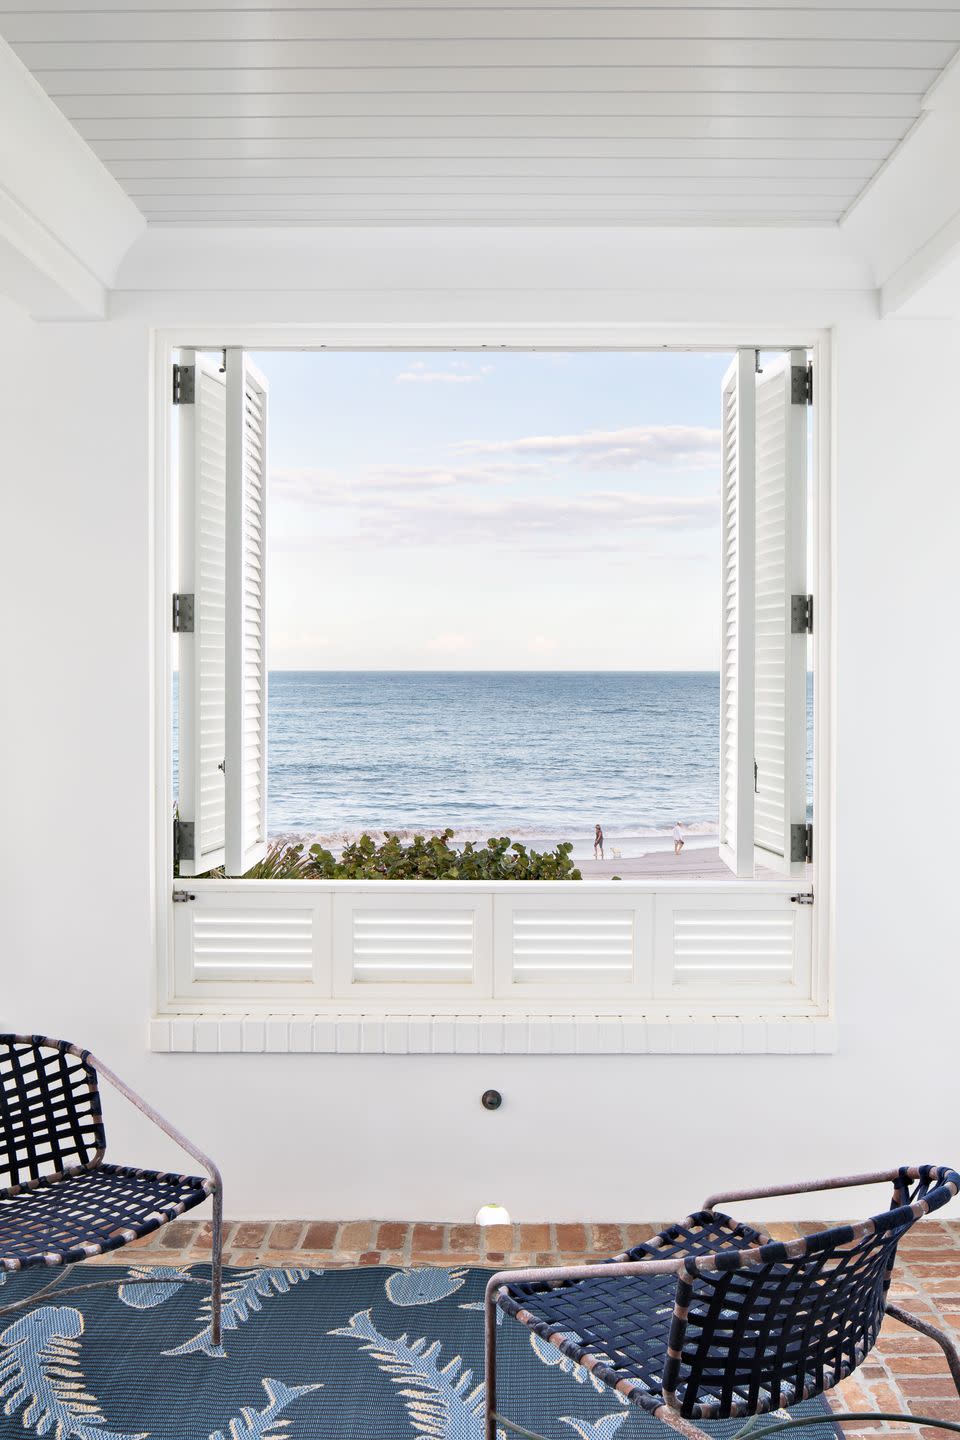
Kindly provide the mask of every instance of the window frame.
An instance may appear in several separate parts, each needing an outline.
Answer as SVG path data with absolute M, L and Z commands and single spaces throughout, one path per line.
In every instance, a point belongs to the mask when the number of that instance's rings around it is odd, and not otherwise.
M 794 327 L 706 327 L 697 334 L 683 327 L 567 324 L 548 326 L 457 326 L 455 335 L 436 325 L 301 327 L 262 325 L 208 325 L 154 331 L 152 343 L 152 395 L 149 412 L 152 504 L 150 539 L 153 821 L 152 828 L 153 1004 L 148 1043 L 156 1050 L 342 1050 L 483 1052 L 482 1035 L 474 1045 L 473 1026 L 504 1021 L 499 1039 L 490 1031 L 488 1053 L 635 1053 L 639 1051 L 824 1053 L 836 1048 L 834 1023 L 836 686 L 834 621 L 835 563 L 834 537 L 832 331 L 797 326 L 789 344 L 782 335 Z M 336 1000 L 320 1009 L 306 998 L 284 1005 L 238 997 L 189 1002 L 177 997 L 174 958 L 171 720 L 172 700 L 170 582 L 175 537 L 171 534 L 173 466 L 169 419 L 171 365 L 177 349 L 220 350 L 224 345 L 259 350 L 490 352 L 508 350 L 603 351 L 674 350 L 730 352 L 740 348 L 809 350 L 813 356 L 815 395 L 810 469 L 813 575 L 816 621 L 813 637 L 814 707 L 814 866 L 817 899 L 812 912 L 811 1003 L 790 1019 L 785 1008 L 718 998 L 711 1006 L 650 1000 L 640 1006 L 612 997 L 587 1004 L 582 996 L 556 994 L 555 1000 L 532 1002 L 527 1010 L 479 1016 L 468 995 L 455 1005 L 383 997 L 363 1008 Z M 648 879 L 611 884 L 623 899 L 667 890 L 695 894 L 710 891 L 710 881 Z M 723 882 L 724 891 L 760 886 L 768 893 L 809 888 L 806 880 L 752 881 L 733 877 Z M 286 883 L 350 891 L 381 882 L 345 881 Z M 430 1020 L 430 1043 L 411 1044 L 418 1023 Z M 393 881 L 391 887 L 421 892 L 433 882 Z M 272 882 L 231 880 L 228 887 L 261 886 Z M 586 882 L 543 882 L 555 891 Z M 589 881 L 592 896 L 612 882 Z M 516 1026 L 527 1026 L 523 1044 Z

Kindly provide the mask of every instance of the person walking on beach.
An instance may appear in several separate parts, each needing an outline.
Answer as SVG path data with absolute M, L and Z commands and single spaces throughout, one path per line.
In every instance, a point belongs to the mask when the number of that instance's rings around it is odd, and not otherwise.
M 594 854 L 594 858 L 603 860 L 604 856 L 604 837 L 601 825 L 598 822 L 595 827 Z
M 684 846 L 684 839 L 681 822 L 678 820 L 675 824 L 672 832 L 673 836 L 675 856 L 679 856 Z

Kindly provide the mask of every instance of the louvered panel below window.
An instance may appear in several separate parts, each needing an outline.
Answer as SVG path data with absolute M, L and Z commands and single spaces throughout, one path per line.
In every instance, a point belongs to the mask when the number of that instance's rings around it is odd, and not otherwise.
M 599 895 L 583 885 L 565 893 L 535 894 L 524 885 L 512 893 L 499 892 L 494 899 L 494 947 L 495 993 L 498 997 L 533 1000 L 540 1005 L 547 997 L 620 999 L 649 993 L 652 959 L 653 896 L 638 896 L 625 905 L 621 896 Z
M 429 898 L 421 891 L 419 897 L 411 895 L 407 904 L 381 892 L 356 900 L 349 896 L 335 897 L 334 946 L 337 993 L 341 995 L 371 994 L 420 996 L 489 993 L 489 898 L 477 896 L 478 904 L 441 895 Z
M 614 983 L 629 984 L 634 976 L 634 917 L 631 911 L 592 912 L 586 915 L 576 915 L 569 911 L 520 909 L 513 912 L 512 977 L 515 984 L 541 986 L 582 982 L 600 985 Z
M 277 999 L 290 1002 L 330 996 L 330 946 L 331 904 L 329 895 L 314 891 L 293 892 L 288 888 L 273 888 L 269 882 L 250 882 L 246 894 L 232 888 L 229 881 L 195 882 L 193 889 L 177 892 L 192 897 L 174 905 L 174 963 L 177 991 L 185 999 L 221 998 L 238 994 L 257 1000 Z
M 696 892 L 679 883 L 657 891 L 624 883 L 613 886 L 415 882 L 279 882 L 200 879 L 181 891 L 173 910 L 176 996 L 190 1002 L 229 997 L 246 1002 L 306 1002 L 323 1011 L 328 1002 L 362 1014 L 558 1015 L 569 1003 L 570 1014 L 615 1015 L 666 1005 L 690 1015 L 750 1013 L 809 1014 L 812 999 L 812 905 L 792 903 L 788 883 L 759 881 L 743 887 L 722 883 Z
M 312 912 L 306 909 L 245 909 L 240 906 L 198 910 L 192 914 L 193 972 L 196 981 L 250 980 L 254 982 L 309 982 L 313 972 L 314 920 Z
M 471 911 L 452 912 L 437 916 L 428 911 L 410 912 L 372 912 L 359 910 L 354 912 L 352 970 L 354 983 L 462 984 L 472 979 L 476 950 L 475 921 Z
M 765 999 L 801 997 L 810 990 L 810 907 L 796 904 L 786 893 L 706 894 L 696 896 L 662 895 L 657 897 L 656 951 L 657 994 L 663 996 L 712 996 L 722 1003 L 724 997 Z

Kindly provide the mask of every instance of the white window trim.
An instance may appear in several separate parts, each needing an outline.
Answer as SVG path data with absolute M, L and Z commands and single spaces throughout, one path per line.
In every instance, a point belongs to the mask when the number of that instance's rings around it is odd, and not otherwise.
M 436 326 L 336 326 L 321 332 L 314 327 L 212 326 L 155 332 L 151 407 L 153 519 L 151 554 L 153 606 L 152 638 L 154 801 L 152 888 L 154 934 L 153 1015 L 148 1032 L 149 1047 L 161 1052 L 592 1054 L 678 1053 L 826 1054 L 837 1048 L 833 1003 L 836 715 L 833 436 L 832 334 L 825 330 L 784 340 L 782 331 L 710 327 L 698 335 L 685 328 L 571 324 L 560 326 L 457 327 L 455 336 Z M 561 1000 L 519 1009 L 494 1002 L 346 1004 L 340 1001 L 254 1004 L 247 1000 L 174 1001 L 172 872 L 171 675 L 170 593 L 172 468 L 169 441 L 170 374 L 173 352 L 182 348 L 217 349 L 224 345 L 257 349 L 397 349 L 713 350 L 806 348 L 812 352 L 816 387 L 811 471 L 816 609 L 814 640 L 814 868 L 817 900 L 813 910 L 812 998 L 799 1014 L 786 1006 L 656 1002 Z M 622 899 L 677 889 L 687 894 L 708 891 L 709 883 L 692 881 L 589 882 L 591 895 L 610 883 Z M 753 882 L 730 879 L 722 888 L 757 886 L 770 893 L 805 888 L 797 882 Z M 372 883 L 359 881 L 297 882 L 296 886 L 321 886 L 340 892 Z M 380 882 L 423 893 L 432 882 Z M 564 882 L 543 882 L 553 891 L 571 888 Z M 272 883 L 230 881 L 231 887 Z M 191 887 L 218 883 L 193 880 Z

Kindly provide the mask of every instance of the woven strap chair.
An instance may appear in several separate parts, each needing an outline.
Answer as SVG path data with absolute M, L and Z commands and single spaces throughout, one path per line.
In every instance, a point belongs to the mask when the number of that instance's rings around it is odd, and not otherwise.
M 485 1304 L 486 1366 L 486 1440 L 497 1440 L 497 1429 L 540 1440 L 496 1411 L 496 1307 L 526 1326 L 630 1402 L 692 1440 L 708 1440 L 695 1421 L 762 1416 L 823 1393 L 857 1369 L 876 1342 L 885 1313 L 933 1339 L 942 1347 L 960 1397 L 960 1352 L 945 1334 L 887 1301 L 898 1242 L 918 1219 L 946 1204 L 960 1189 L 960 1177 L 951 1169 L 923 1166 L 886 1173 L 838 1178 L 709 1197 L 703 1209 L 611 1261 L 570 1267 L 499 1272 L 488 1281 Z M 719 1203 L 877 1183 L 893 1182 L 891 1209 L 860 1224 L 835 1226 L 786 1243 L 777 1241 L 715 1209 Z M 837 1414 L 834 1420 L 900 1419 L 960 1432 L 960 1423 L 923 1417 Z M 812 1420 L 786 1417 L 756 1430 L 754 1417 L 737 1434 L 758 1437 Z
M 73 1044 L 40 1036 L 0 1034 L 0 1271 L 18 1271 L 32 1267 L 63 1267 L 121 1247 L 153 1231 L 212 1196 L 213 1210 L 211 1309 L 213 1344 L 220 1345 L 222 1256 L 222 1182 L 217 1166 L 104 1064 Z M 106 1080 L 204 1168 L 207 1176 L 169 1173 L 107 1164 L 98 1077 Z M 62 1272 L 43 1289 L 0 1310 L 0 1314 L 31 1304 L 57 1286 L 62 1276 Z

